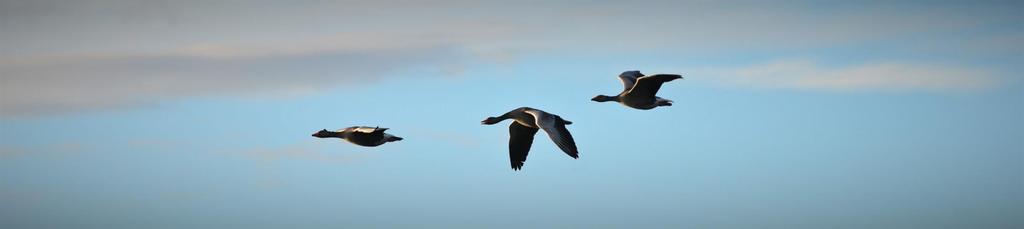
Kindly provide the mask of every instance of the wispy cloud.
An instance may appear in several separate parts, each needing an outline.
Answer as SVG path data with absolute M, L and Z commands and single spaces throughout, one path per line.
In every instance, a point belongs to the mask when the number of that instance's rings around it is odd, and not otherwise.
M 922 64 L 904 63 L 874 63 L 851 66 L 824 66 L 811 61 L 801 60 L 785 60 L 710 73 L 718 76 L 726 83 L 737 85 L 758 87 L 791 88 L 823 90 L 849 90 L 870 89 L 893 90 L 973 90 L 996 86 L 1000 79 L 989 71 L 969 68 Z
M 47 60 L 36 63 L 0 63 L 0 108 L 0 115 L 12 116 L 99 109 L 135 104 L 146 104 L 161 100 L 189 96 L 291 94 L 314 91 L 341 85 L 371 82 L 397 68 L 441 62 L 434 58 L 443 57 L 454 58 L 453 50 L 442 47 L 423 47 L 425 48 L 390 51 L 302 53 L 290 55 L 227 57 L 214 58 L 174 55 L 121 56 L 98 58 L 74 58 Z
M 254 96 L 309 93 L 341 86 L 366 83 L 410 67 L 431 66 L 442 72 L 457 74 L 466 61 L 482 59 L 505 61 L 518 54 L 585 51 L 590 53 L 651 52 L 696 56 L 727 52 L 789 51 L 876 45 L 904 48 L 903 52 L 926 51 L 932 55 L 953 56 L 967 52 L 996 53 L 996 59 L 1018 54 L 1022 30 L 1005 28 L 1022 18 L 1013 8 L 989 4 L 970 4 L 928 7 L 912 4 L 879 5 L 861 4 L 840 9 L 796 4 L 740 4 L 688 2 L 601 3 L 581 4 L 568 2 L 515 4 L 486 2 L 395 2 L 351 3 L 322 2 L 245 4 L 177 1 L 173 2 L 91 1 L 60 2 L 27 1 L 0 3 L 0 28 L 6 35 L 0 37 L 0 117 L 26 116 L 105 109 L 153 104 L 160 101 L 197 96 Z M 811 64 L 776 63 L 801 66 L 755 66 L 740 75 L 774 74 L 778 71 L 816 71 L 830 76 L 785 80 L 785 84 L 750 76 L 741 81 L 797 87 L 836 88 L 982 88 L 990 84 L 977 79 L 959 80 L 980 70 L 935 69 L 933 64 L 899 60 L 894 64 L 848 67 L 838 71 Z M 991 39 L 987 33 L 974 33 L 979 28 L 992 31 L 1001 38 Z M 923 75 L 940 78 L 930 82 L 915 77 Z
M 83 111 L 149 104 L 167 99 L 200 96 L 242 95 L 246 96 L 287 95 L 309 93 L 340 86 L 372 82 L 397 70 L 420 66 L 443 66 L 436 70 L 446 72 L 460 60 L 474 56 L 486 58 L 495 55 L 485 50 L 475 50 L 468 46 L 508 33 L 503 28 L 487 25 L 456 23 L 439 30 L 421 29 L 386 31 L 373 30 L 342 33 L 288 44 L 276 43 L 233 43 L 192 45 L 169 51 L 153 53 L 99 53 L 31 56 L 20 58 L 0 58 L 0 116 L 29 116 L 65 112 Z

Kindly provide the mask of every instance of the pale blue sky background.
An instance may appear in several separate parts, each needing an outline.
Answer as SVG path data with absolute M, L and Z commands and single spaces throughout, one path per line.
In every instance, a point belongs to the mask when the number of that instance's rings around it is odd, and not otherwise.
M 1018 2 L 907 2 L 903 3 L 759 2 L 482 2 L 157 1 L 1 1 L 0 6 L 0 215 L 1 228 L 320 228 L 415 227 L 512 228 L 567 227 L 808 228 L 1024 228 L 1024 85 L 1020 73 L 1024 68 L 1024 6 Z M 482 127 L 478 121 L 520 106 L 530 106 L 558 114 L 575 123 L 569 126 L 581 151 L 579 160 L 570 160 L 549 141 L 537 141 L 522 172 L 508 168 L 506 124 Z M 677 105 L 645 111 L 588 101 L 595 94 L 613 94 L 622 89 L 616 74 L 634 69 L 649 73 L 679 73 L 688 78 L 666 84 L 659 94 Z M 371 149 L 308 135 L 321 128 L 334 129 L 356 125 L 380 125 L 406 140 Z

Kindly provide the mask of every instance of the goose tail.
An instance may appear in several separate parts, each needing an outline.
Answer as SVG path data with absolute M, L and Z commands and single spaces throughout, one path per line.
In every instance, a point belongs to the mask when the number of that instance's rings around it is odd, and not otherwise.
M 672 104 L 674 101 L 666 99 L 661 98 L 659 97 L 656 102 L 655 105 L 658 106 L 672 106 Z

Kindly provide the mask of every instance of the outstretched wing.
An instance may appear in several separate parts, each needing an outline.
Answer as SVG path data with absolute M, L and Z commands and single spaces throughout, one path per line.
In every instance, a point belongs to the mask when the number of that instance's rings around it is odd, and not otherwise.
M 628 91 L 632 88 L 633 88 L 639 78 L 645 76 L 638 71 L 625 71 L 619 75 L 619 79 L 622 81 L 624 88 L 623 92 L 624 91 Z
M 534 136 L 539 129 L 535 128 L 531 128 L 518 123 L 518 122 L 513 121 L 509 128 L 510 137 L 509 144 L 509 154 L 511 166 L 513 170 L 520 170 L 524 164 L 527 158 L 527 156 L 533 142 Z
M 682 78 L 680 75 L 668 74 L 655 74 L 657 75 L 644 76 L 637 79 L 636 85 L 626 93 L 641 97 L 653 99 L 663 83 Z
M 536 124 L 544 130 L 555 144 L 564 152 L 572 158 L 578 158 L 578 151 L 573 138 L 565 126 L 567 122 L 559 116 L 533 110 L 525 111 L 533 116 L 534 116 Z

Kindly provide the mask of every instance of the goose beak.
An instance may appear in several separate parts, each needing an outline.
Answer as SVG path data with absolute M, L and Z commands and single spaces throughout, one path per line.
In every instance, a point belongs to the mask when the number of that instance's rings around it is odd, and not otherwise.
M 481 124 L 485 125 L 489 125 L 497 123 L 492 119 L 497 119 L 493 117 L 489 117 L 484 120 L 480 122 Z

